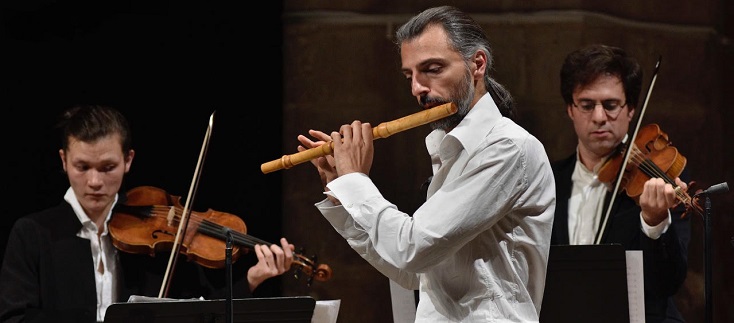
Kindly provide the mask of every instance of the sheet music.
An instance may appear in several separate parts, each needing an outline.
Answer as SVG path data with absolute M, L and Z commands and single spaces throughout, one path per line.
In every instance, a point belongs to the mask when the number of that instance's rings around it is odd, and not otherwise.
M 128 300 L 127 302 L 129 303 L 152 302 L 169 302 L 184 301 L 205 300 L 203 297 L 195 298 L 183 299 L 165 298 L 153 297 L 137 295 L 131 295 Z
M 336 323 L 340 306 L 340 299 L 335 300 L 324 300 L 316 301 L 315 307 L 311 323 Z
M 645 311 L 644 288 L 643 261 L 641 250 L 626 250 L 627 281 L 629 306 L 630 323 L 645 323 Z

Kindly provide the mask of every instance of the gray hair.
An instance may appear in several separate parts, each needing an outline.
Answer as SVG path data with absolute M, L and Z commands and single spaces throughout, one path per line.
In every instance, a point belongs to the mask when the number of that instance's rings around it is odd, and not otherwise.
M 487 57 L 487 67 L 484 74 L 485 88 L 495 101 L 502 115 L 511 119 L 515 119 L 514 100 L 511 94 L 500 84 L 488 75 L 493 68 L 493 58 L 489 41 L 482 28 L 467 14 L 452 6 L 442 6 L 427 9 L 413 17 L 396 31 L 396 43 L 399 49 L 401 44 L 417 37 L 430 25 L 441 25 L 447 34 L 451 45 L 468 62 L 477 50 L 483 51 Z

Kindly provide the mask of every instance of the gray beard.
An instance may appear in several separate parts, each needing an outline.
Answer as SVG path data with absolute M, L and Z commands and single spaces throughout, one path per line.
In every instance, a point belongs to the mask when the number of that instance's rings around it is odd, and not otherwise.
M 430 125 L 433 130 L 442 129 L 447 132 L 458 125 L 468 113 L 471 109 L 471 103 L 473 99 L 475 91 L 472 85 L 470 75 L 468 75 L 461 84 L 459 89 L 454 93 L 451 94 L 451 98 L 446 102 L 454 102 L 457 106 L 458 111 L 454 114 L 442 119 L 430 123 Z

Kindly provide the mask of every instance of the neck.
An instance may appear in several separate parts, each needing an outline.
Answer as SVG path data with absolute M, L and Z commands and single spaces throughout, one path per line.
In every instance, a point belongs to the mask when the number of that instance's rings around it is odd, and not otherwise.
M 577 157 L 582 165 L 590 171 L 593 171 L 596 166 L 601 162 L 603 158 L 595 155 L 595 154 L 588 152 L 583 149 L 583 146 L 579 145 L 577 152 Z
M 110 207 L 106 207 L 102 212 L 90 213 L 85 210 L 86 213 L 90 220 L 95 223 L 98 229 L 98 235 L 102 233 L 104 231 L 104 227 L 106 220 L 106 215 L 109 213 Z

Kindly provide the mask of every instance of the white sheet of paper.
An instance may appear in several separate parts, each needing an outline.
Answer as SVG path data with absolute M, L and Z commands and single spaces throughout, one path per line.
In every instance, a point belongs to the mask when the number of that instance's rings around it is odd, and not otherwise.
M 627 250 L 626 253 L 627 279 L 630 323 L 645 323 L 645 311 L 644 288 L 643 261 L 642 252 L 641 250 Z
M 336 300 L 322 300 L 316 301 L 315 307 L 311 323 L 336 323 L 340 306 L 340 300 L 338 299 Z

